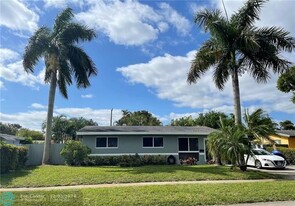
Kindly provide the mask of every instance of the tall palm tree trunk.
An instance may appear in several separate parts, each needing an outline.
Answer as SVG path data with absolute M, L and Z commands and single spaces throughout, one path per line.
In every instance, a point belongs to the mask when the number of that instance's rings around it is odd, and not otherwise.
M 44 148 L 42 163 L 43 164 L 49 164 L 50 162 L 50 150 L 52 131 L 52 123 L 54 104 L 56 87 L 57 83 L 56 71 L 53 71 L 51 77 L 49 94 L 48 107 L 48 108 L 46 124 L 46 132 Z
M 242 119 L 241 112 L 240 95 L 239 83 L 238 74 L 236 69 L 235 68 L 231 75 L 232 77 L 232 85 L 233 89 L 234 105 L 234 109 L 235 123 L 236 125 L 241 124 L 241 117 Z

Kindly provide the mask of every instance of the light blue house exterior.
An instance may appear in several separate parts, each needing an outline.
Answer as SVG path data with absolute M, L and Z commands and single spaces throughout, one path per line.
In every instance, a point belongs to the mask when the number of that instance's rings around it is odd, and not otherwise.
M 209 134 L 215 130 L 208 127 L 203 127 L 199 126 L 195 127 L 169 126 L 89 126 L 83 128 L 77 132 L 78 138 L 92 150 L 90 156 L 107 156 L 130 155 L 162 155 L 175 157 L 176 163 L 179 163 L 179 159 L 186 159 L 189 157 L 194 157 L 198 160 L 198 164 L 203 164 L 207 162 L 206 147 L 206 139 Z

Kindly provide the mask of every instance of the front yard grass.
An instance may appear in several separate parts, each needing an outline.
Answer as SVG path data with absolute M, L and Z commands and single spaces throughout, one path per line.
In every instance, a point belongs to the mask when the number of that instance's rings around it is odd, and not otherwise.
M 1 187 L 37 187 L 46 186 L 73 185 L 101 184 L 104 183 L 120 183 L 143 182 L 178 181 L 209 180 L 223 180 L 256 179 L 278 178 L 278 176 L 271 174 L 249 170 L 245 172 L 241 172 L 240 170 L 232 170 L 228 167 L 224 166 L 202 165 L 188 166 L 172 165 L 174 166 L 165 165 L 161 166 L 151 166 L 133 167 L 125 168 L 113 166 L 114 167 L 80 167 L 58 166 L 41 166 L 29 168 L 21 171 L 18 171 L 8 174 L 1 175 L 1 182 L 0 180 Z
M 135 205 L 139 205 L 143 206 L 148 205 L 160 205 L 179 206 L 183 205 L 187 206 L 194 205 L 216 205 L 242 203 L 258 202 L 279 201 L 295 200 L 295 181 L 276 181 L 274 182 L 234 183 L 218 184 L 208 184 L 176 185 L 146 186 L 124 187 L 103 188 L 71 190 L 40 191 L 28 192 L 12 192 L 15 196 L 15 205 L 56 205 L 70 206 L 79 205 L 106 205 L 110 206 L 117 205 L 126 205 L 130 206 Z

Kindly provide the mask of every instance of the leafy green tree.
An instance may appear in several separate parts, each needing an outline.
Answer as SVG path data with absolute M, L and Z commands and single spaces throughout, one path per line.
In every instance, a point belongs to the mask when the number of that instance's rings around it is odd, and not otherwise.
M 31 130 L 25 128 L 21 128 L 17 133 L 17 136 L 25 137 L 29 138 L 30 136 L 32 139 L 33 140 L 44 140 L 44 136 L 42 132 Z
M 26 72 L 30 73 L 34 72 L 34 68 L 41 57 L 44 57 L 46 69 L 45 72 L 45 82 L 50 84 L 48 106 L 46 132 L 42 163 L 45 164 L 49 163 L 49 159 L 50 145 L 52 133 L 52 120 L 56 87 L 58 86 L 60 92 L 63 97 L 68 98 L 67 90 L 67 86 L 72 84 L 72 76 L 74 77 L 78 88 L 85 88 L 90 86 L 89 77 L 97 74 L 95 66 L 93 62 L 83 49 L 75 44 L 81 41 L 92 41 L 96 36 L 94 30 L 90 29 L 85 26 L 72 21 L 73 16 L 72 9 L 67 8 L 58 15 L 54 24 L 53 29 L 46 27 L 42 27 L 37 30 L 29 40 L 29 42 L 25 49 L 23 60 L 23 65 Z
M 207 32 L 210 32 L 210 39 L 206 40 L 196 54 L 190 69 L 187 80 L 190 83 L 196 83 L 206 71 L 213 67 L 213 80 L 218 89 L 222 90 L 227 82 L 231 77 L 233 90 L 234 104 L 234 109 L 235 123 L 240 125 L 242 120 L 241 110 L 239 80 L 239 76 L 247 72 L 259 83 L 266 82 L 270 77 L 271 68 L 274 73 L 281 73 L 288 69 L 290 62 L 280 57 L 280 51 L 292 52 L 295 47 L 295 42 L 294 38 L 290 36 L 288 32 L 281 28 L 275 27 L 269 27 L 257 28 L 254 21 L 259 20 L 259 12 L 265 0 L 248 0 L 237 12 L 232 15 L 230 19 L 225 18 L 220 10 L 216 10 L 210 11 L 206 9 L 198 12 L 195 18 L 195 22 Z
M 221 112 L 212 111 L 205 113 L 200 113 L 198 117 L 197 117 L 195 121 L 196 125 L 203 126 L 211 127 L 212 128 L 216 129 L 220 128 L 220 126 L 219 122 L 220 118 L 225 119 L 227 119 L 223 121 L 229 121 L 230 123 L 230 117 L 227 117 L 227 115 Z
M 17 124 L 4 123 L 0 122 L 0 133 L 12 135 L 16 135 L 17 133 L 22 127 L 21 125 Z
M 122 118 L 115 122 L 116 125 L 119 126 L 124 126 L 122 125 L 131 126 L 161 126 L 162 124 L 160 120 L 159 120 L 150 113 L 149 112 L 144 110 L 140 111 L 131 112 L 127 110 L 122 110 L 123 115 Z
M 285 130 L 295 130 L 295 127 L 293 122 L 289 120 L 284 120 L 286 121 L 283 121 L 279 123 L 280 125 L 280 129 Z
M 172 119 L 170 125 L 173 126 L 195 126 L 197 125 L 195 119 L 194 120 L 192 116 L 187 116 L 189 117 L 183 117 L 176 119 Z
M 27 137 L 23 140 L 20 140 L 20 143 L 23 144 L 33 144 L 33 140 L 32 137 Z
M 68 121 L 67 133 L 74 141 L 76 138 L 76 132 L 86 126 L 98 126 L 97 122 L 96 122 L 91 119 L 86 119 L 82 117 L 78 117 L 80 118 L 70 118 Z
M 86 119 L 82 117 L 76 118 L 72 118 L 68 119 L 65 115 L 61 115 L 53 117 L 52 124 L 52 138 L 55 142 L 62 143 L 66 141 L 67 140 L 75 140 L 76 138 L 76 132 L 82 128 L 86 126 L 97 126 L 98 124 L 91 119 Z M 46 128 L 46 121 L 44 121 L 42 125 L 43 132 Z
M 213 111 L 209 111 L 211 112 L 204 113 L 200 113 L 198 117 L 194 119 L 192 116 L 177 118 L 179 119 L 172 119 L 170 125 L 173 126 L 205 126 L 213 128 L 218 129 L 220 125 L 219 126 L 219 121 L 220 117 L 229 123 L 234 121 L 234 120 L 231 116 L 227 116 L 225 113 Z
M 293 66 L 286 72 L 280 75 L 280 76 L 277 82 L 277 88 L 281 91 L 287 93 L 292 92 L 293 94 L 291 100 L 295 105 L 295 66 Z

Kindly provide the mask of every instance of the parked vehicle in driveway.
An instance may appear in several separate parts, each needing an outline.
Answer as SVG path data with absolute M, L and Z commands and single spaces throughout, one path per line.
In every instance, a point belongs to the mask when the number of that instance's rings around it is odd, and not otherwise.
M 269 152 L 263 149 L 251 149 L 249 158 L 247 164 L 249 166 L 254 166 L 259 169 L 262 168 L 279 168 L 283 169 L 285 168 L 287 163 L 285 159 L 282 157 L 272 154 Z M 245 155 L 245 160 L 247 157 L 247 155 Z

